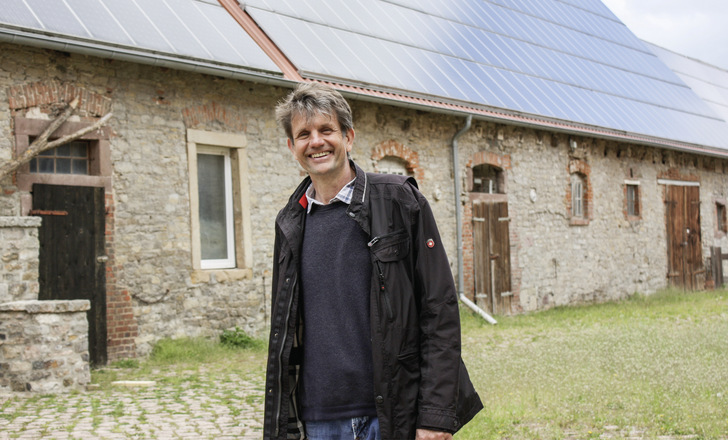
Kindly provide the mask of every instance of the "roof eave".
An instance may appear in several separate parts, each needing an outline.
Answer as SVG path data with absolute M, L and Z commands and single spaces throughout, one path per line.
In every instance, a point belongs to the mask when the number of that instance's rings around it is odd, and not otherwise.
M 563 120 L 471 103 L 461 103 L 434 97 L 420 96 L 400 91 L 349 85 L 327 79 L 314 78 L 304 73 L 305 80 L 321 82 L 336 88 L 344 94 L 355 99 L 438 113 L 465 117 L 470 115 L 475 119 L 520 126 L 575 135 L 584 136 L 693 153 L 722 158 L 728 158 L 728 150 L 702 145 L 694 144 L 667 139 Z
M 0 42 L 36 47 L 116 60 L 205 74 L 289 87 L 296 82 L 284 78 L 280 73 L 260 71 L 240 66 L 213 62 L 135 48 L 131 48 L 75 38 L 64 35 L 49 33 L 38 33 L 5 26 L 0 23 Z

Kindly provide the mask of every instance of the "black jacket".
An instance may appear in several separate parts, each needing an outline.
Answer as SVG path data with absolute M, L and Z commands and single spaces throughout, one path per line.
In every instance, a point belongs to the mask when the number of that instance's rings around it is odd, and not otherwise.
M 483 406 L 469 378 L 461 357 L 458 303 L 451 270 L 429 204 L 417 188 L 414 180 L 399 176 L 366 173 L 354 164 L 357 176 L 352 201 L 347 212 L 371 238 L 369 244 L 372 260 L 370 310 L 374 373 L 375 402 L 383 439 L 414 439 L 416 428 L 455 432 L 471 419 Z M 305 192 L 311 182 L 306 177 L 277 216 L 272 284 L 272 309 L 266 384 L 264 439 L 304 438 L 296 400 L 296 387 L 301 359 L 302 327 L 299 323 L 299 263 L 306 204 Z

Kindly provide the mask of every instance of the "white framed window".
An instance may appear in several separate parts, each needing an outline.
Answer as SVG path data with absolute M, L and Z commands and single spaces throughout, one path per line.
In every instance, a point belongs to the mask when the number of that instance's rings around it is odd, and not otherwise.
M 406 176 L 412 176 L 412 173 L 407 168 L 407 162 L 399 157 L 393 156 L 385 156 L 377 162 L 377 168 L 379 173 L 388 174 L 392 174 Z
M 198 211 L 200 243 L 200 265 L 202 269 L 212 269 L 231 268 L 235 267 L 235 233 L 233 215 L 232 183 L 230 154 L 229 149 L 200 146 L 197 150 L 197 161 Z
M 586 210 L 585 201 L 585 186 L 583 177 L 577 173 L 571 174 L 571 211 L 572 217 L 580 218 L 584 218 Z
M 250 221 L 250 210 L 247 159 L 245 152 L 246 140 L 244 135 L 211 132 L 187 129 L 189 173 L 192 265 L 194 269 L 209 270 L 249 269 L 252 265 L 252 235 Z

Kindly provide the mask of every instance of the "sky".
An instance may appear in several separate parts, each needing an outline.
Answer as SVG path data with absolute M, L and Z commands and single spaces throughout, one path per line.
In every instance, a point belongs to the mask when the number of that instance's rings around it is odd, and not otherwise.
M 678 53 L 706 62 L 715 66 L 728 70 L 728 0 L 601 0 L 638 38 Z

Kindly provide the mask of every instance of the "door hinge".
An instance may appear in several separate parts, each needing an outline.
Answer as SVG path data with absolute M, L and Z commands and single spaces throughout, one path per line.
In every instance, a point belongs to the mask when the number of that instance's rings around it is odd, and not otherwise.
M 66 216 L 68 215 L 68 211 L 50 210 L 33 210 L 29 211 L 30 216 L 31 215 L 39 215 L 62 216 Z

